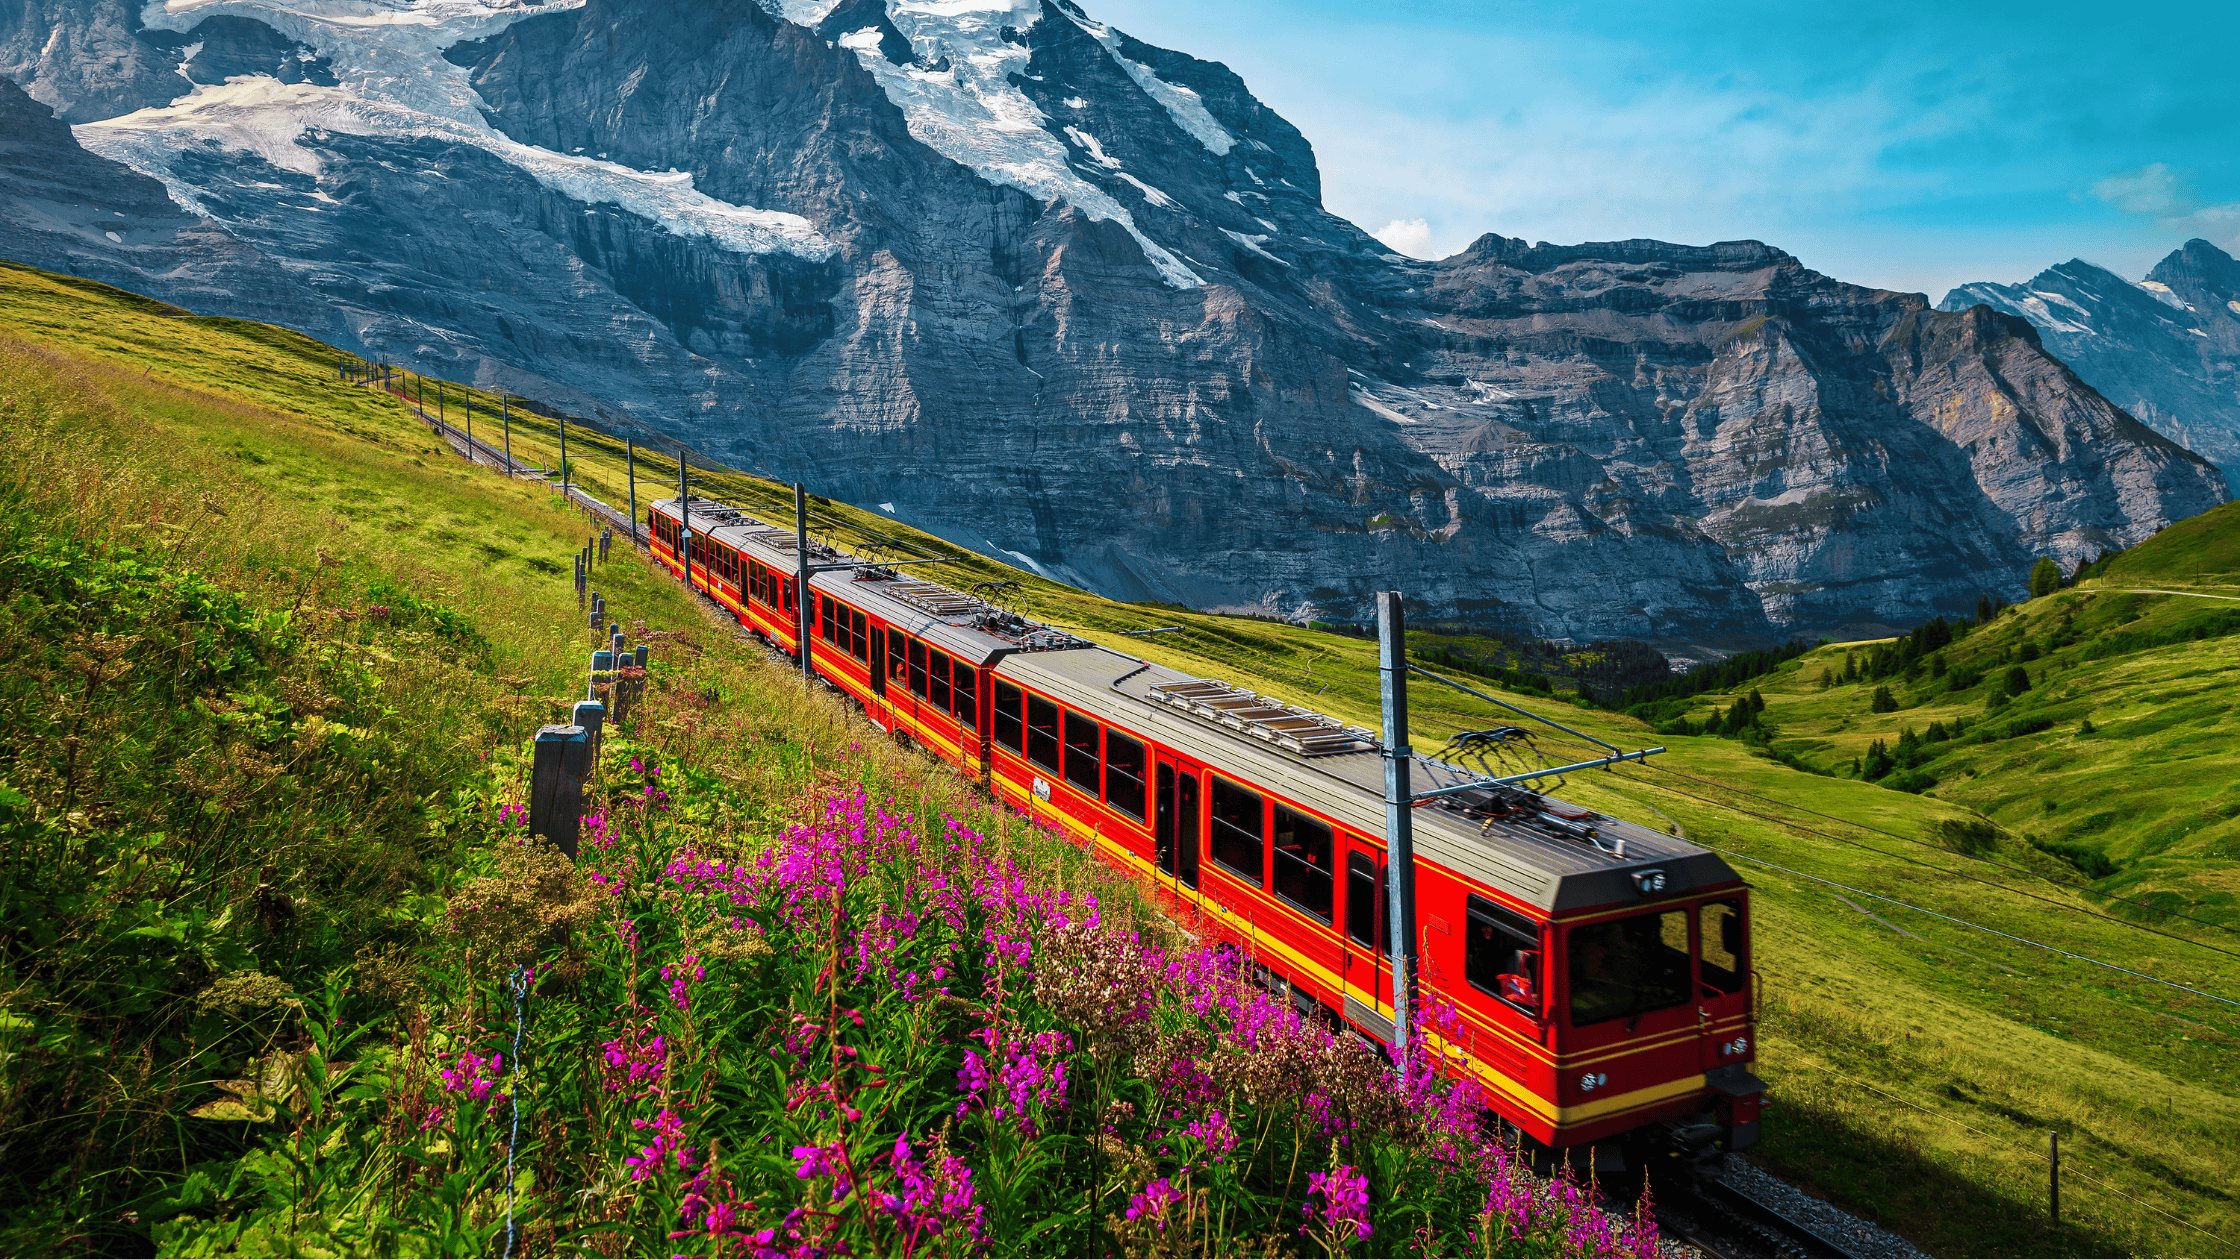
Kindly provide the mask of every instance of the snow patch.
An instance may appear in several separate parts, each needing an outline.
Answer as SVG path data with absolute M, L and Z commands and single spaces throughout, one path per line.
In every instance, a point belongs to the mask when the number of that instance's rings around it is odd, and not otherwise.
M 2236 314 L 2240 314 L 2240 301 L 2228 300 L 2226 304 L 2228 308 Z
M 1092 160 L 1102 166 L 1116 170 L 1122 166 L 1121 162 L 1105 153 L 1099 141 L 1093 136 L 1074 127 L 1068 126 L 1063 128 L 1063 133 L 1070 138 L 1080 147 L 1088 151 Z
M 1380 400 L 1364 386 L 1357 382 L 1351 382 L 1349 392 L 1353 401 L 1369 409 L 1380 416 L 1398 424 L 1409 425 L 1419 425 L 1420 421 L 1402 414 Z
M 1288 268 L 1291 264 L 1261 248 L 1261 244 L 1270 239 L 1268 235 L 1248 235 L 1227 229 L 1221 229 L 1224 234 L 1254 254 Z
M 837 42 L 838 46 L 853 51 L 877 51 L 884 37 L 878 26 L 867 26 L 859 30 L 842 35 Z
M 193 189 L 171 173 L 174 160 L 195 145 L 251 154 L 272 166 L 316 179 L 325 172 L 318 154 L 297 142 L 308 132 L 387 137 L 426 137 L 476 147 L 521 170 L 554 191 L 581 202 L 611 205 L 658 223 L 679 236 L 702 238 L 719 248 L 742 254 L 784 252 L 818 261 L 830 257 L 834 247 L 802 216 L 735 205 L 700 194 L 686 171 L 643 172 L 618 164 L 524 145 L 491 131 L 478 115 L 472 123 L 421 112 L 400 103 L 371 98 L 354 88 L 282 83 L 265 76 L 235 76 L 220 85 L 203 85 L 170 104 L 72 128 L 83 147 L 161 180 L 176 200 L 198 215 L 210 216 Z M 330 195 L 309 194 L 332 203 Z
M 1103 45 L 1114 60 L 1144 92 L 1166 108 L 1179 127 L 1217 156 L 1225 156 L 1236 143 L 1235 138 L 1214 119 L 1195 90 L 1159 79 L 1149 67 L 1126 57 L 1120 51 L 1120 34 L 1104 24 L 1085 18 L 1075 18 L 1076 23 Z
M 1141 191 L 1150 204 L 1163 208 L 1171 208 L 1179 204 L 1162 191 L 1125 172 L 1116 172 L 1119 178 L 1133 185 Z
M 1126 207 L 1071 168 L 1072 149 L 1046 126 L 1052 121 L 1012 81 L 1023 76 L 1030 53 L 1002 36 L 1003 29 L 1028 30 L 1042 17 L 1041 0 L 889 0 L 890 19 L 911 43 L 921 65 L 897 66 L 872 50 L 857 49 L 858 60 L 902 112 L 910 135 L 994 183 L 1014 187 L 1046 201 L 1066 201 L 1092 219 L 1116 223 L 1133 236 L 1167 284 L 1176 288 L 1199 287 L 1205 282 L 1173 254 L 1143 233 Z M 949 68 L 935 72 L 923 66 L 945 64 Z
M 123 238 L 116 232 L 112 230 L 105 230 L 103 234 L 114 243 L 123 244 Z
M 1069 108 L 1079 110 L 1087 107 L 1087 103 L 1083 98 L 1077 97 L 1067 97 L 1062 102 Z

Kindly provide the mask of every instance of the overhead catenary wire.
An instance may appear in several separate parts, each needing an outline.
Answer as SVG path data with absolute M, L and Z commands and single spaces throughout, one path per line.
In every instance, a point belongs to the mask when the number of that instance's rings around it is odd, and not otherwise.
M 2240 1001 L 2053 946 L 2045 943 L 1959 918 L 1782 865 L 1748 854 L 1698 841 L 1690 841 L 1701 848 L 1894 905 L 1939 919 L 2164 986 L 2239 1008 Z M 1776 822 L 1781 821 L 1752 813 L 1752 816 Z M 1706 798 L 1694 797 L 1709 804 L 1719 804 Z
M 2240 935 L 2240 930 L 2179 911 L 2168 910 L 2116 894 L 2102 893 L 2081 882 L 2060 879 L 1976 854 L 1960 853 L 1935 843 L 1794 804 L 1750 790 L 1687 774 L 1665 764 L 1656 768 L 1712 786 L 1767 802 L 1788 809 L 1841 823 L 1883 836 L 1957 855 L 1966 859 L 2012 871 L 2064 887 L 2074 888 L 2133 905 L 2160 915 L 2182 918 L 2235 935 Z
M 2012 1143 L 1992 1133 L 1939 1112 L 1928 1109 L 1913 1101 L 1823 1065 L 1804 1060 L 1791 1060 L 1853 1085 L 1858 1086 L 1914 1109 L 1924 1114 L 2013 1149 Z M 2081 1172 L 2074 1174 L 2099 1187 L 2159 1214 L 2174 1222 L 2221 1242 L 2227 1240 L 2119 1188 Z M 2064 1159 L 2065 1166 L 2076 1157 L 2072 1155 Z
M 1920 866 L 1938 873 L 1993 887 L 2043 903 L 2105 921 L 2129 929 L 2145 932 L 2240 959 L 2239 952 L 2165 931 L 2148 925 L 2135 923 L 2085 907 L 2070 904 L 2032 892 L 1938 865 L 1788 820 L 1712 800 L 1681 791 L 1693 799 L 1746 814 L 1802 833 L 1858 848 L 1871 853 Z M 1651 768 L 1711 787 L 1732 790 L 1723 784 L 1653 764 Z

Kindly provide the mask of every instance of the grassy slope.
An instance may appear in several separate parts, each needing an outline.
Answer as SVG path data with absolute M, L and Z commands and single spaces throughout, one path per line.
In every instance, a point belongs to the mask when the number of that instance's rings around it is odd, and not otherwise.
M 1781 1104 L 1769 1123 L 1763 1159 L 1941 1250 L 1983 1253 L 2234 1251 L 2159 1216 L 2157 1208 L 2240 1240 L 2229 1172 L 2217 1152 L 2240 1145 L 2240 1109 L 2230 1082 L 2230 1020 L 2204 1003 L 1846 894 L 1888 926 L 1807 880 L 1738 861 L 1759 888 L 1759 964 L 1767 983 L 1766 1068 Z M 0 321 L 19 336 L 148 373 L 152 379 L 252 400 L 279 413 L 181 435 L 258 456 L 229 469 L 349 534 L 352 547 L 447 586 L 447 598 L 482 622 L 519 621 L 519 633 L 495 634 L 535 692 L 556 693 L 577 649 L 537 640 L 566 591 L 544 568 L 565 561 L 577 526 L 544 489 L 468 470 L 445 457 L 396 404 L 333 384 L 330 352 L 291 335 L 227 321 L 182 319 L 44 276 L 0 271 Z M 1730 805 L 1781 812 L 1656 770 L 1575 776 L 1565 795 L 1652 824 L 1670 820 L 1697 840 L 2227 993 L 2240 990 L 2240 967 L 2025 898 L 1740 815 Z M 1105 601 L 975 557 L 927 575 L 955 584 L 1015 579 L 1023 610 L 1189 672 L 1226 678 L 1374 725 L 1373 644 L 1288 626 Z M 1908 796 L 1861 783 L 1799 774 L 1718 738 L 1680 738 L 1664 761 L 1672 768 L 1911 836 L 1928 836 L 1939 819 L 1973 816 L 1958 802 Z M 2042 1128 L 2058 1122 L 2084 1172 L 2109 1186 L 2069 1185 L 2066 1232 L 2042 1225 Z M 1480 702 L 1419 684 L 1414 739 L 1423 747 L 1495 713 Z M 675 607 L 678 598 L 630 564 L 600 574 L 627 607 Z M 1656 740 L 1641 724 L 1615 714 L 1561 709 L 1563 719 L 1629 748 Z M 790 507 L 777 486 L 742 476 L 695 480 L 747 506 Z M 578 464 L 578 481 L 620 503 L 620 467 L 596 458 Z M 557 449 L 525 423 L 514 430 L 517 458 L 552 463 Z M 832 504 L 832 517 L 939 545 L 872 514 Z M 1830 830 L 1957 867 L 1959 859 L 1832 825 Z M 647 458 L 640 494 L 674 483 L 674 464 Z M 1166 625 L 1184 632 L 1121 640 L 1118 632 Z M 2066 907 L 2088 902 L 2043 884 L 2034 890 Z M 571 430 L 571 457 L 596 442 Z

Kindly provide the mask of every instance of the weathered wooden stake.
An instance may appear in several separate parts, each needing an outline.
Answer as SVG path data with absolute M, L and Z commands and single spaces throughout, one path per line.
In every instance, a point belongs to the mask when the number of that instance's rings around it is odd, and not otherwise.
M 2058 1130 L 2049 1131 L 2049 1151 L 2050 1155 L 2049 1172 L 2049 1190 L 2051 1217 L 2053 1224 L 2058 1225 L 2060 1221 L 2060 1155 Z
M 577 725 L 545 725 L 535 735 L 532 769 L 530 833 L 543 837 L 574 859 L 579 844 L 583 785 L 589 775 L 590 749 L 587 732 Z

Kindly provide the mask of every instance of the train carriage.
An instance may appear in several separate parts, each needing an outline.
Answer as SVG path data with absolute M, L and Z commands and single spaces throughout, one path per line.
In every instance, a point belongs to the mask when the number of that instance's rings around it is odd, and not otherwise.
M 986 782 L 1009 804 L 1063 829 L 1115 866 L 1144 875 L 1248 945 L 1258 974 L 1305 1012 L 1383 1043 L 1392 1035 L 1391 971 L 1385 927 L 1383 753 L 1372 732 L 1091 644 L 950 589 L 868 564 L 811 577 L 811 662 L 884 728 L 912 739 Z M 1703 1161 L 1754 1144 L 1764 1085 L 1751 1072 L 1756 1042 L 1747 885 L 1719 856 L 1671 836 L 1516 787 L 1467 790 L 1414 811 L 1421 988 L 1453 1015 L 1432 1046 L 1462 1060 L 1509 1123 L 1552 1148 L 1654 1140 Z M 693 501 L 694 583 L 783 650 L 799 652 L 790 592 L 795 537 L 716 504 Z M 656 554 L 678 572 L 678 514 L 673 500 L 653 506 Z M 1471 782 L 1470 772 L 1418 755 L 1413 776 L 1422 788 Z M 812 543 L 814 564 L 844 564 L 847 558 Z M 732 597 L 727 571 L 744 575 L 744 599 Z

